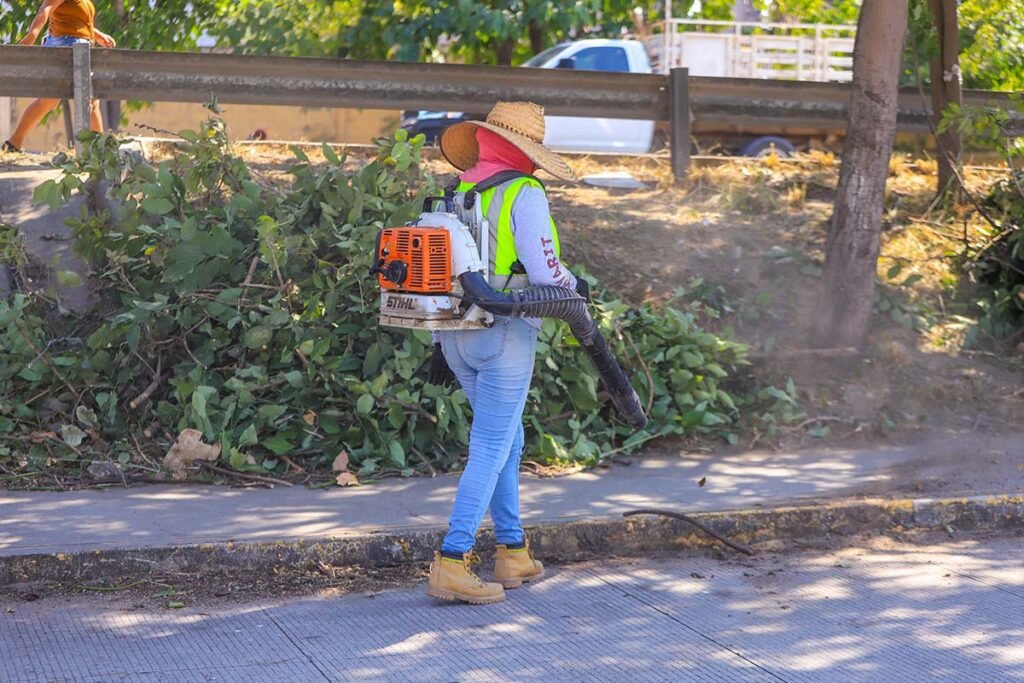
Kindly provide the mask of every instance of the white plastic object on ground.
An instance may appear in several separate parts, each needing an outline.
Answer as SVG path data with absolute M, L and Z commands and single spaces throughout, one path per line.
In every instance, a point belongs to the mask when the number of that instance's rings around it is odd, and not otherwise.
M 620 189 L 629 189 L 634 190 L 647 189 L 648 185 L 638 180 L 627 172 L 604 172 L 585 176 L 581 179 L 583 183 L 593 186 Z

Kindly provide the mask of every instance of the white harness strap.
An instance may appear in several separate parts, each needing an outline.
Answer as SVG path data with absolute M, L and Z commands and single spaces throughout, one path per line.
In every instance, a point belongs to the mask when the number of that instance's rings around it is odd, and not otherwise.
M 517 289 L 527 287 L 529 283 L 527 275 L 523 274 L 499 275 L 495 274 L 495 259 L 498 236 L 498 229 L 500 218 L 506 195 L 511 185 L 520 179 L 516 178 L 496 186 L 488 207 L 487 218 L 490 242 L 488 270 L 490 274 L 489 279 L 490 286 L 496 290 Z
M 485 217 L 481 210 L 482 202 L 477 195 L 471 210 L 465 209 L 465 192 L 455 193 L 453 198 L 457 214 L 462 222 L 469 226 L 480 248 L 481 257 L 487 264 L 488 282 L 491 287 L 497 290 L 517 289 L 526 287 L 530 284 L 526 274 L 511 274 L 499 275 L 495 274 L 495 258 L 498 239 L 498 228 L 506 194 L 512 185 L 523 177 L 519 175 L 493 187 L 493 193 Z M 488 236 L 485 244 L 482 239 L 483 235 Z

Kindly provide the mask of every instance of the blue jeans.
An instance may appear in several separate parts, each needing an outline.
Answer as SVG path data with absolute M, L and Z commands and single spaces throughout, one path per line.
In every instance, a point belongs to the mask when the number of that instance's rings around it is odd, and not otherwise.
M 84 43 L 87 44 L 91 42 L 90 40 L 84 38 L 69 36 L 59 36 L 47 35 L 43 38 L 42 47 L 70 47 L 76 44 Z
M 505 544 L 521 543 L 524 538 L 519 509 L 519 463 L 524 444 L 522 416 L 532 376 L 538 331 L 521 319 L 497 318 L 493 327 L 485 329 L 443 332 L 440 336 L 443 351 L 449 366 L 458 379 L 469 400 L 473 413 L 467 466 L 461 476 L 449 522 L 449 529 L 441 548 L 445 552 L 462 554 L 472 549 L 478 528 L 488 507 L 494 524 L 497 542 Z

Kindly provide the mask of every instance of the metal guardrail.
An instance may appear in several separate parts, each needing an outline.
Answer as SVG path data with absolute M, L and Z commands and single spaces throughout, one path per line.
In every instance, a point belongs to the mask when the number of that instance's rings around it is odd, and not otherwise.
M 72 94 L 72 50 L 13 46 L 0 46 L 0 96 L 55 98 L 70 98 Z
M 91 86 L 93 96 L 100 99 L 187 102 L 207 102 L 213 93 L 223 103 L 285 105 L 315 107 L 458 110 L 485 114 L 497 100 L 527 99 L 544 105 L 548 114 L 669 121 L 673 140 L 689 141 L 691 115 L 698 129 L 708 123 L 740 129 L 775 125 L 840 132 L 845 128 L 852 86 L 839 83 L 688 77 L 685 69 L 674 69 L 669 76 L 581 71 L 414 63 L 94 49 L 83 46 L 70 50 L 0 45 L 0 96 L 73 97 L 73 73 L 77 68 L 81 87 Z M 903 131 L 928 132 L 929 106 L 914 89 L 900 92 L 898 128 Z M 1009 94 L 964 90 L 965 105 L 1009 104 Z M 685 175 L 689 152 L 689 143 L 673 146 L 673 168 L 679 178 Z
M 457 109 L 475 113 L 486 113 L 497 99 L 527 99 L 544 104 L 549 114 L 664 120 L 669 118 L 666 77 L 655 75 L 417 63 L 273 57 L 202 53 L 185 53 L 92 49 L 91 54 L 93 92 L 98 99 L 112 99 L 185 102 L 208 102 L 212 92 L 223 103 L 395 109 Z M 71 97 L 72 50 L 0 45 L 0 96 Z
M 93 86 L 97 97 L 111 99 L 171 100 L 189 102 L 207 101 L 214 92 L 220 101 L 228 103 L 400 109 L 451 109 L 485 114 L 497 100 L 531 100 L 544 104 L 548 113 L 641 119 L 667 119 L 669 115 L 664 76 L 543 69 L 515 69 L 482 66 L 230 55 L 93 50 Z
M 704 78 L 690 76 L 691 103 L 698 128 L 703 120 L 713 121 L 717 124 L 742 128 L 782 125 L 792 128 L 808 128 L 826 131 L 844 131 L 847 123 L 851 93 L 851 84 L 837 83 L 749 79 Z M 901 88 L 897 102 L 898 116 L 897 128 L 902 132 L 930 133 L 931 102 L 916 88 Z M 964 106 L 997 106 L 1008 108 L 1011 103 L 1010 93 L 970 90 L 963 90 Z

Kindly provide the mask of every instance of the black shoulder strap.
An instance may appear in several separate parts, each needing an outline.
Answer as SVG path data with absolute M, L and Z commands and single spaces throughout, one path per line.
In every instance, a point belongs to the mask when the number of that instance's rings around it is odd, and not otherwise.
M 509 169 L 498 173 L 476 184 L 473 188 L 478 194 L 492 188 L 519 178 L 530 178 L 538 182 L 543 188 L 543 183 L 534 176 L 513 169 Z
M 475 184 L 474 187 L 467 191 L 464 202 L 464 206 L 467 210 L 472 209 L 475 202 L 476 195 L 503 184 L 521 178 L 528 178 L 532 179 L 544 187 L 543 182 L 533 176 L 514 169 L 502 171 Z

